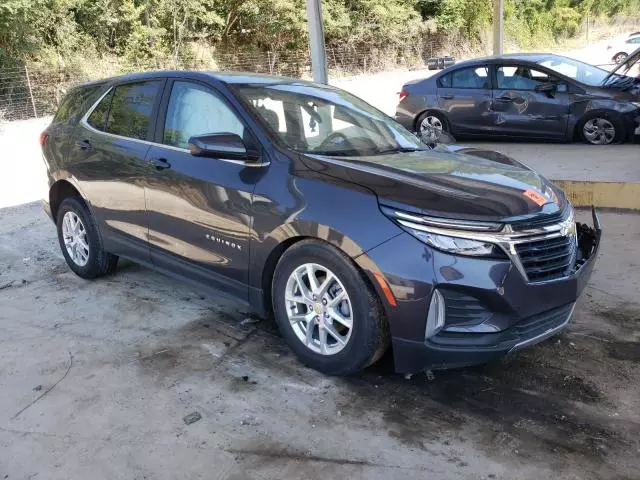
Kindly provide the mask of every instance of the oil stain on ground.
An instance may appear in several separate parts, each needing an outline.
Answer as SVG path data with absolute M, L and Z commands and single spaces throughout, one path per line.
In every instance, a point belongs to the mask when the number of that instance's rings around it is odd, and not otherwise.
M 409 381 L 392 374 L 392 362 L 388 358 L 386 364 L 370 369 L 358 377 L 345 381 L 352 393 L 340 406 L 350 417 L 357 418 L 364 412 L 373 412 L 381 418 L 389 434 L 410 447 L 427 448 L 430 442 L 442 443 L 446 439 L 469 440 L 468 431 L 476 432 L 473 441 L 494 455 L 510 455 L 562 465 L 562 458 L 568 455 L 598 465 L 606 461 L 609 452 L 630 453 L 639 446 L 637 437 L 632 432 L 640 432 L 640 426 L 614 420 L 599 411 L 607 408 L 607 400 L 599 389 L 588 380 L 564 369 L 561 365 L 542 361 L 540 357 L 553 358 L 553 346 L 547 345 L 478 367 L 436 372 L 432 382 L 423 374 L 413 376 Z

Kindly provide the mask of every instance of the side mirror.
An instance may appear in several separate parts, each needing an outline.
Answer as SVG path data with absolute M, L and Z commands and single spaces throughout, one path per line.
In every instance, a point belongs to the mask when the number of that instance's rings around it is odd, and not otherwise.
M 205 157 L 237 160 L 251 162 L 255 162 L 259 160 L 260 156 L 258 152 L 252 149 L 248 149 L 243 140 L 239 135 L 231 133 L 217 133 L 215 134 L 209 134 L 194 136 L 188 139 L 188 147 L 192 155 L 200 157 Z
M 535 91 L 541 93 L 545 93 L 549 95 L 556 92 L 557 90 L 557 85 L 553 83 L 543 83 L 535 86 Z

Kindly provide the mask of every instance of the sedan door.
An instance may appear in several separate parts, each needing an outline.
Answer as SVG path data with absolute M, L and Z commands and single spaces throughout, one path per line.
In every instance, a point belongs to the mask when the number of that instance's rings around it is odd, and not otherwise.
M 496 88 L 493 92 L 493 127 L 495 134 L 536 138 L 562 139 L 566 137 L 570 110 L 571 101 L 568 84 L 550 73 L 545 69 L 532 67 L 525 65 L 496 65 Z
M 454 134 L 480 134 L 487 133 L 491 128 L 491 91 L 489 65 L 476 65 L 476 66 L 460 68 L 447 73 L 438 79 L 438 108 L 445 113 Z
M 236 111 L 218 91 L 207 85 L 190 80 L 176 79 L 169 82 L 165 93 L 156 131 L 155 143 L 148 152 L 147 158 L 156 170 L 146 188 L 146 200 L 152 261 L 160 270 L 168 270 L 188 280 L 207 285 L 246 301 L 248 297 L 248 269 L 252 219 L 252 196 L 255 185 L 267 166 L 250 165 L 242 161 L 193 156 L 188 149 L 188 139 L 198 134 L 233 133 L 241 136 L 247 144 L 255 144 L 252 136 Z

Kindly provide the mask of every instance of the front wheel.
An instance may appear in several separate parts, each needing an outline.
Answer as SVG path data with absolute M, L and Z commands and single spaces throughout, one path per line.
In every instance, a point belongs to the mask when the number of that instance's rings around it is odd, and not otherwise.
M 344 254 L 327 244 L 314 240 L 304 240 L 294 245 L 284 253 L 277 265 L 273 280 L 272 297 L 275 317 L 282 335 L 303 363 L 326 374 L 335 375 L 348 375 L 359 371 L 376 361 L 385 351 L 389 342 L 387 326 L 378 297 L 363 275 Z
M 623 141 L 625 137 L 624 124 L 614 113 L 601 112 L 587 115 L 579 124 L 579 131 L 582 138 L 585 142 L 595 145 L 608 145 L 614 143 L 619 143 Z

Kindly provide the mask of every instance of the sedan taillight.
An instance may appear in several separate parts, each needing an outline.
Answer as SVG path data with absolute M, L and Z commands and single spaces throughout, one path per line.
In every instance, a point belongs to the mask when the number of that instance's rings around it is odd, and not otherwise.
M 406 98 L 409 94 L 407 91 L 403 90 L 399 92 L 398 93 L 400 102 Z
M 39 142 L 41 146 L 44 146 L 47 139 L 49 135 L 45 132 L 41 132 L 39 138 Z

